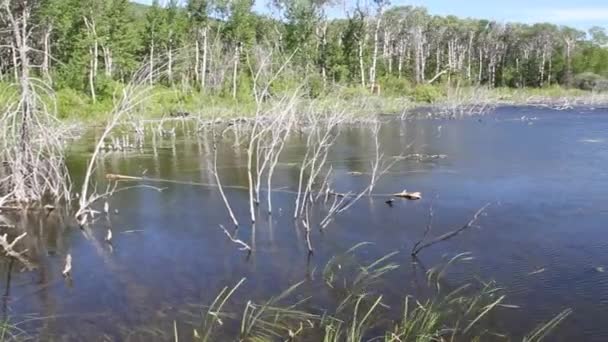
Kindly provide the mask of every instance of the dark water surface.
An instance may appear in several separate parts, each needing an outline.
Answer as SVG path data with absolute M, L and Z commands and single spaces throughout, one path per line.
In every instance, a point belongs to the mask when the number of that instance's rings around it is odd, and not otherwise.
M 304 279 L 313 279 L 303 285 L 303 291 L 320 292 L 321 270 L 329 258 L 364 240 L 374 243 L 359 250 L 362 261 L 371 261 L 392 251 L 401 251 L 393 260 L 403 266 L 388 277 L 387 291 L 396 297 L 415 291 L 416 284 L 424 281 L 424 275 L 414 271 L 409 251 L 424 232 L 431 203 L 434 211 L 433 236 L 463 226 L 484 203 L 493 203 L 476 227 L 451 240 L 422 251 L 419 261 L 429 267 L 461 252 L 470 251 L 475 259 L 451 268 L 445 280 L 458 285 L 476 278 L 495 280 L 507 290 L 507 302 L 521 306 L 518 310 L 505 310 L 492 326 L 519 339 L 541 322 L 570 307 L 575 311 L 549 340 L 572 341 L 608 341 L 608 271 L 608 220 L 608 111 L 596 110 L 553 111 L 546 108 L 502 108 L 480 119 L 446 120 L 419 119 L 403 121 L 386 117 L 379 137 L 385 156 L 416 153 L 447 155 L 443 158 L 429 161 L 403 160 L 374 189 L 378 196 L 363 199 L 337 218 L 323 235 L 313 231 L 314 255 L 309 262 L 302 232 L 294 227 L 292 216 L 295 196 L 286 191 L 273 193 L 274 216 L 265 215 L 265 204 L 260 205 L 255 238 L 255 253 L 247 259 L 217 226 L 232 226 L 225 208 L 215 187 L 175 183 L 145 183 L 165 188 L 163 192 L 142 188 L 117 193 L 109 203 L 120 211 L 110 217 L 115 237 L 112 252 L 104 242 L 105 224 L 102 220 L 90 228 L 94 236 L 88 237 L 72 223 L 52 215 L 45 219 L 25 218 L 35 238 L 28 247 L 41 266 L 33 272 L 20 272 L 4 263 L 4 313 L 30 330 L 42 340 L 171 340 L 174 319 L 187 342 L 192 333 L 183 323 L 197 320 L 204 304 L 208 304 L 222 287 L 247 279 L 234 298 L 236 302 L 267 298 Z M 96 174 L 112 173 L 168 179 L 180 182 L 214 183 L 210 142 L 192 135 L 160 139 L 155 151 L 148 140 L 143 153 L 115 153 L 107 155 Z M 336 172 L 334 183 L 338 192 L 357 191 L 367 186 L 369 162 L 373 157 L 373 145 L 369 130 L 363 125 L 343 129 L 328 159 Z M 295 138 L 287 145 L 274 179 L 276 188 L 297 189 L 300 159 L 305 151 L 302 140 Z M 245 150 L 221 146 L 219 172 L 224 185 L 247 185 Z M 248 191 L 239 188 L 227 188 L 226 193 L 241 222 L 248 223 Z M 404 190 L 423 192 L 421 201 L 397 201 L 392 208 L 384 204 L 388 194 Z M 77 174 L 81 173 L 91 147 L 74 146 L 69 166 Z M 60 276 L 66 253 L 73 255 L 73 281 L 69 284 Z M 251 226 L 245 223 L 239 231 L 239 238 L 251 241 Z

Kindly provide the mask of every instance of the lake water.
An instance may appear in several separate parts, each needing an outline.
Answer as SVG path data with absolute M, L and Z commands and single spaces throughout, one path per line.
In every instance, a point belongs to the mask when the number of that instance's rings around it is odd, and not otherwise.
M 575 311 L 548 340 L 555 341 L 608 341 L 608 327 L 605 320 L 608 304 L 608 256 L 608 110 L 581 109 L 562 111 L 531 107 L 521 108 L 503 107 L 486 116 L 457 120 L 380 118 L 385 122 L 379 135 L 385 157 L 409 154 L 446 155 L 439 159 L 399 161 L 374 189 L 375 196 L 364 197 L 349 210 L 338 216 L 323 235 L 313 228 L 312 241 L 316 253 L 309 259 L 301 228 L 295 228 L 292 217 L 295 196 L 287 190 L 297 189 L 300 161 L 305 150 L 303 138 L 293 137 L 286 146 L 275 176 L 274 215 L 267 217 L 264 203 L 260 204 L 255 237 L 255 252 L 249 257 L 229 240 L 218 225 L 232 226 L 229 216 L 213 183 L 211 143 L 193 133 L 158 139 L 155 150 L 147 138 L 143 152 L 108 153 L 96 173 L 100 179 L 107 173 L 171 180 L 175 182 L 135 182 L 164 188 L 162 192 L 143 187 L 120 192 L 111 198 L 113 239 L 112 250 L 103 242 L 107 223 L 103 219 L 90 227 L 90 236 L 55 213 L 46 218 L 21 217 L 31 236 L 27 247 L 39 267 L 32 272 L 19 272 L 18 265 L 3 264 L 3 314 L 41 340 L 171 340 L 174 319 L 187 342 L 192 330 L 188 326 L 223 287 L 247 279 L 233 299 L 237 302 L 267 298 L 304 279 L 303 292 L 322 292 L 320 273 L 329 258 L 364 240 L 373 243 L 359 250 L 362 261 L 372 261 L 392 251 L 401 252 L 391 260 L 402 265 L 388 277 L 387 292 L 395 297 L 413 292 L 426 277 L 413 267 L 409 251 L 425 230 L 431 204 L 435 215 L 431 235 L 436 236 L 464 225 L 485 203 L 492 203 L 473 229 L 419 253 L 420 264 L 430 267 L 462 252 L 471 252 L 475 259 L 452 266 L 444 281 L 457 285 L 475 279 L 493 280 L 506 289 L 507 302 L 522 308 L 503 310 L 491 326 L 517 339 L 568 307 Z M 374 144 L 366 124 L 344 127 L 327 160 L 335 171 L 334 185 L 338 192 L 359 191 L 367 185 Z M 227 143 L 220 146 L 219 172 L 227 195 L 241 223 L 249 222 L 247 189 L 246 154 Z M 77 183 L 93 146 L 82 143 L 71 148 L 70 165 Z M 422 201 L 396 201 L 392 207 L 385 204 L 389 194 L 405 190 L 422 192 Z M 72 282 L 65 281 L 61 274 L 66 253 L 73 255 Z M 245 223 L 239 230 L 239 238 L 251 242 L 251 226 Z

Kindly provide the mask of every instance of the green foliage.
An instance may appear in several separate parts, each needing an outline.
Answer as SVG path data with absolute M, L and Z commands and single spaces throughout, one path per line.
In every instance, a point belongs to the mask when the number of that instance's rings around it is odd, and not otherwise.
M 254 103 L 252 87 L 253 72 L 260 60 L 267 59 L 267 69 L 262 79 L 268 80 L 286 60 L 289 64 L 272 82 L 269 95 L 276 96 L 301 89 L 304 97 L 326 101 L 352 100 L 366 110 L 398 109 L 409 99 L 423 103 L 434 103 L 447 95 L 443 86 L 435 86 L 447 80 L 462 87 L 472 86 L 525 88 L 527 93 L 548 96 L 571 92 L 559 86 L 604 91 L 608 77 L 608 35 L 604 28 L 592 27 L 588 35 L 577 29 L 550 24 L 499 23 L 487 20 L 462 19 L 452 16 L 432 16 L 424 7 L 398 6 L 388 8 L 385 0 L 358 5 L 344 18 L 327 18 L 328 1 L 280 0 L 272 2 L 273 14 L 259 15 L 253 12 L 253 0 L 153 0 L 150 5 L 135 4 L 127 0 L 49 0 L 40 2 L 32 8 L 31 60 L 33 65 L 43 65 L 44 51 L 48 51 L 48 74 L 41 68 L 33 68 L 30 75 L 49 81 L 65 103 L 87 108 L 83 110 L 62 108 L 61 116 L 92 117 L 104 109 L 140 65 L 151 60 L 155 62 L 155 71 L 165 71 L 151 86 L 179 89 L 183 96 L 163 95 L 151 112 L 156 113 L 182 106 L 206 105 L 192 97 L 191 89 L 201 90 L 204 97 L 223 108 L 249 107 Z M 1 70 L 8 79 L 14 77 L 9 53 Z M 380 95 L 370 92 L 370 75 L 376 75 Z M 235 95 L 233 91 L 232 69 L 236 62 L 238 69 Z M 424 84 L 442 70 L 447 71 L 431 85 Z
M 66 118 L 84 118 L 87 114 L 86 110 L 88 105 L 88 101 L 86 95 L 70 88 L 66 88 L 56 91 L 56 97 L 58 114 L 59 118 L 65 119 Z
M 470 256 L 466 252 L 453 258 L 446 264 L 435 267 L 427 272 L 428 284 L 424 290 L 431 295 L 425 298 L 406 295 L 401 306 L 385 300 L 382 291 L 386 275 L 397 270 L 399 266 L 391 261 L 398 253 L 390 253 L 369 264 L 360 263 L 355 253 L 368 243 L 360 243 L 344 253 L 333 257 L 324 268 L 321 278 L 325 286 L 314 286 L 315 292 L 326 292 L 333 301 L 321 300 L 328 305 L 321 308 L 311 304 L 317 295 L 308 296 L 302 293 L 304 282 L 296 283 L 279 294 L 265 301 L 248 300 L 235 309 L 233 298 L 246 280 L 242 280 L 232 287 L 226 286 L 204 310 L 200 322 L 192 327 L 197 341 L 234 340 L 267 342 L 281 340 L 340 342 L 378 341 L 391 342 L 456 341 L 481 341 L 499 339 L 509 340 L 509 336 L 490 329 L 494 320 L 507 310 L 518 310 L 518 306 L 507 304 L 503 289 L 499 288 L 495 282 L 475 282 L 453 287 L 446 291 L 441 288 L 448 266 L 456 261 L 463 262 Z M 573 311 L 568 308 L 545 323 L 539 325 L 523 338 L 523 342 L 539 342 L 547 339 L 554 331 Z M 395 323 L 395 313 L 401 314 Z
M 313 76 L 312 76 L 307 79 L 308 91 L 309 97 L 314 99 L 320 97 L 325 91 L 325 86 L 322 77 L 319 75 L 315 75 Z
M 378 82 L 381 87 L 381 93 L 388 96 L 401 97 L 406 96 L 412 90 L 412 86 L 410 82 L 405 78 L 400 78 L 392 76 L 386 76 L 379 79 Z
M 425 84 L 423 85 L 417 85 L 410 94 L 415 102 L 428 103 L 433 103 L 437 101 L 444 96 L 442 90 L 437 86 Z
M 574 79 L 574 85 L 578 88 L 584 90 L 589 90 L 604 91 L 608 90 L 608 79 L 596 74 L 589 72 L 576 75 Z

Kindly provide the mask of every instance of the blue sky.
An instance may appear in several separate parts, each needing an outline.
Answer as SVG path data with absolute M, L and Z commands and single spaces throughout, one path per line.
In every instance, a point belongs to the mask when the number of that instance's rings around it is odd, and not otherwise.
M 608 0 L 504 0 L 500 1 L 484 0 L 391 0 L 392 5 L 417 5 L 427 7 L 432 14 L 455 15 L 462 17 L 468 17 L 494 19 L 499 21 L 538 22 L 548 22 L 573 26 L 584 29 L 597 25 L 608 27 Z M 354 0 L 337 0 L 343 2 L 354 4 Z M 152 0 L 134 0 L 143 3 L 150 3 Z M 263 11 L 264 5 L 258 4 L 257 8 Z M 265 2 L 267 0 L 256 0 Z

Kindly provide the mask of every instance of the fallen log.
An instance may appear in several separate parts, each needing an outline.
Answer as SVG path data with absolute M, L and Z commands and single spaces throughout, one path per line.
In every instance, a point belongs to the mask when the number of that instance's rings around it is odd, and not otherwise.
M 403 192 L 393 194 L 392 196 L 400 198 L 404 198 L 410 200 L 420 200 L 422 197 L 420 192 L 408 192 L 405 190 L 401 191 Z
M 128 180 L 144 180 L 144 178 L 142 177 L 136 177 L 123 175 L 117 174 L 106 174 L 106 179 L 111 181 Z

